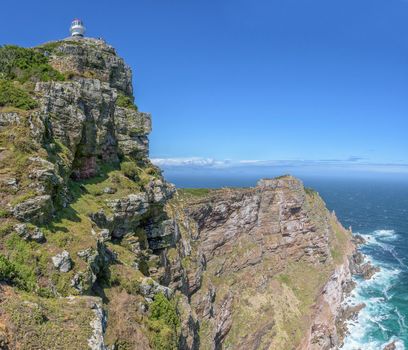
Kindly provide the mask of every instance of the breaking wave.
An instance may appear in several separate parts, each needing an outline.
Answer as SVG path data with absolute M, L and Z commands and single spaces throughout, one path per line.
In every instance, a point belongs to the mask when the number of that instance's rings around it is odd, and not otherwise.
M 394 302 L 395 294 L 394 290 L 397 288 L 400 281 L 402 272 L 408 270 L 408 268 L 403 259 L 397 254 L 395 247 L 392 243 L 398 239 L 398 236 L 394 230 L 377 230 L 367 235 L 363 235 L 366 240 L 366 244 L 367 250 L 362 249 L 368 261 L 382 269 L 369 280 L 356 279 L 357 285 L 350 295 L 343 303 L 351 305 L 357 305 L 363 303 L 366 305 L 360 312 L 357 319 L 347 321 L 349 334 L 346 338 L 342 349 L 345 350 L 382 350 L 385 346 L 391 342 L 395 342 L 396 350 L 403 350 L 405 348 L 402 336 L 406 336 L 408 332 L 407 323 L 405 318 L 406 310 L 400 310 L 401 306 Z

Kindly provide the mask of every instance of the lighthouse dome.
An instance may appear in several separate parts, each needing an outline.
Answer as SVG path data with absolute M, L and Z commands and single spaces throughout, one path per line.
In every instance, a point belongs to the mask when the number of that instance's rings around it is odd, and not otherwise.
M 76 36 L 83 37 L 86 29 L 82 20 L 78 19 L 74 19 L 71 24 L 70 29 L 71 36 Z

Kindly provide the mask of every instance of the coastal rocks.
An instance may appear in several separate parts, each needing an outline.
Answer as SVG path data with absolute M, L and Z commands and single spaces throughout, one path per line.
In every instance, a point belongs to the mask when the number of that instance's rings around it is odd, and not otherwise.
M 361 276 L 362 277 L 366 280 L 372 279 L 373 275 L 381 270 L 377 267 L 372 265 L 371 262 L 364 262 L 365 260 L 364 256 L 361 252 L 357 251 L 351 256 L 351 270 L 353 275 Z
M 57 256 L 52 257 L 52 261 L 55 268 L 56 268 L 61 272 L 67 272 L 71 270 L 72 266 L 72 261 L 70 257 L 69 252 L 64 250 L 64 251 L 59 254 L 55 255 Z
M 397 349 L 396 344 L 395 340 L 394 342 L 393 340 L 392 342 L 386 345 L 383 349 L 384 350 L 395 350 Z

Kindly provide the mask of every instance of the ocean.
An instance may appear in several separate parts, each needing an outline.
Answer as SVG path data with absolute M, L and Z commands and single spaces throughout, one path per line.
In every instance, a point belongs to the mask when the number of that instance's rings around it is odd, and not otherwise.
M 349 178 L 345 179 L 308 177 L 302 179 L 307 187 L 311 187 L 318 191 L 325 201 L 329 209 L 335 211 L 339 219 L 345 227 L 352 227 L 354 233 L 362 234 L 368 243 L 360 248 L 368 260 L 382 269 L 371 280 L 367 281 L 356 279 L 357 286 L 345 302 L 352 304 L 366 303 L 366 307 L 361 311 L 357 319 L 349 321 L 349 329 L 350 333 L 345 340 L 342 350 L 382 350 L 389 342 L 394 341 L 397 349 L 408 349 L 408 180 L 400 177 L 395 179 L 391 177 L 383 178 Z M 190 177 L 185 173 L 183 176 L 174 175 L 166 177 L 179 187 L 217 187 L 232 186 L 236 187 L 253 186 L 256 182 L 255 178 L 244 177 L 241 182 L 239 176 L 215 178 L 202 176 L 198 178 Z

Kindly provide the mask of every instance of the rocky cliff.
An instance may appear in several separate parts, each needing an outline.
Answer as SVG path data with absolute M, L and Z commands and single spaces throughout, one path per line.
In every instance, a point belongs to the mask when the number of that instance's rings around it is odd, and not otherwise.
M 336 349 L 341 343 L 343 334 L 341 301 L 351 282 L 349 259 L 353 251 L 350 232 L 344 229 L 316 192 L 304 188 L 300 181 L 290 176 L 260 181 L 255 188 L 212 190 L 176 190 L 148 160 L 148 135 L 151 129 L 151 115 L 138 111 L 133 99 L 131 70 L 109 45 L 100 40 L 71 38 L 29 49 L 8 46 L 0 49 L 0 260 L 0 349 L 297 349 Z

